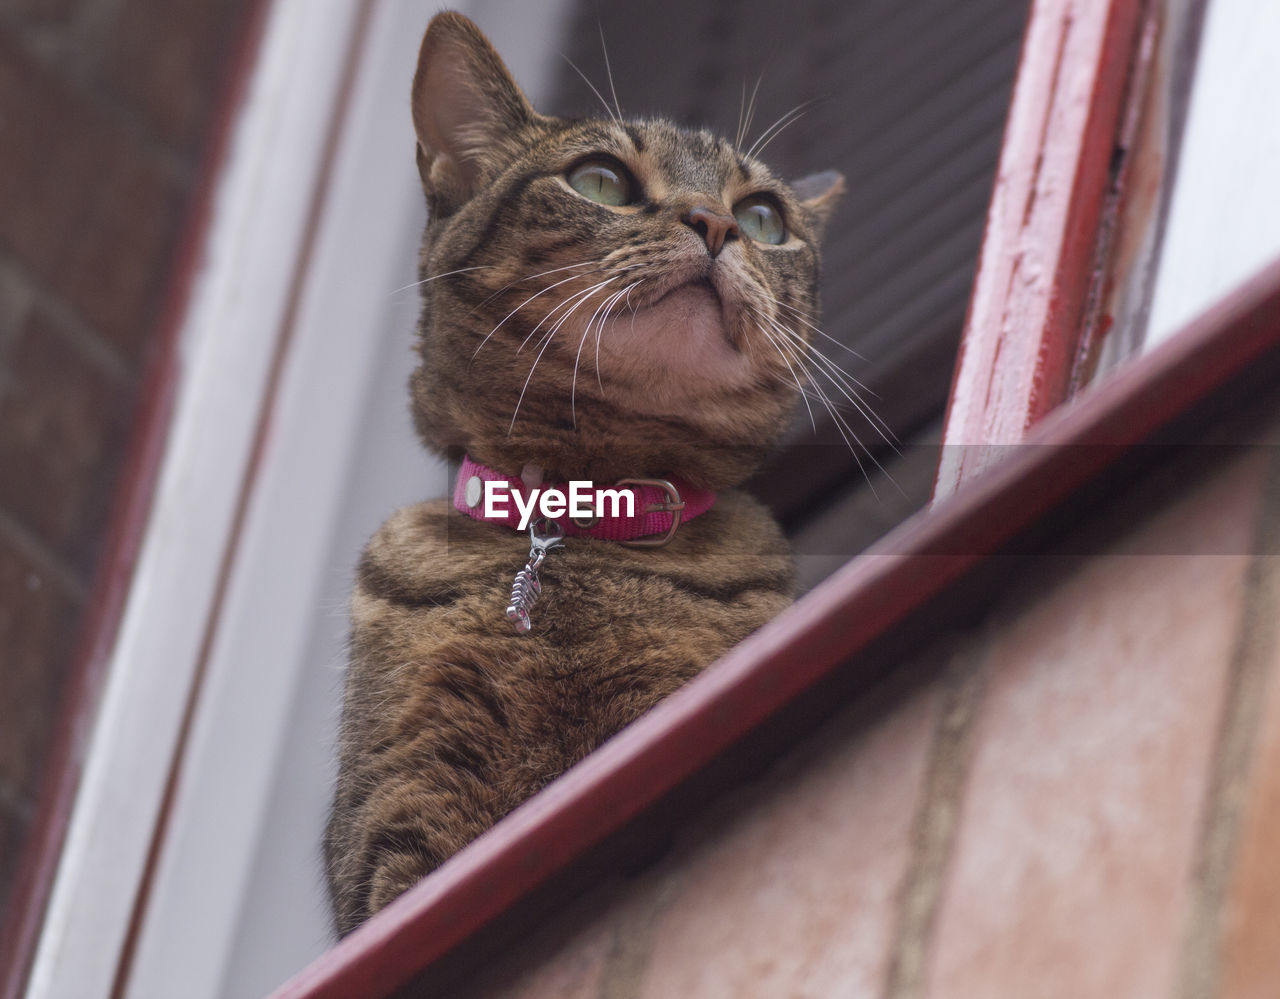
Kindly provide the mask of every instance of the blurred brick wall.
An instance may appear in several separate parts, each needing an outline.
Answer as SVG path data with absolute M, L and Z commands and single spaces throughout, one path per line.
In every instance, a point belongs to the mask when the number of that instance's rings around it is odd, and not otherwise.
M 757 780 L 708 808 L 665 859 L 635 877 L 604 883 L 459 994 L 505 999 L 864 997 L 883 999 L 1142 997 L 1273 997 L 1280 993 L 1280 860 L 1280 639 L 1280 452 L 1273 446 L 1246 451 L 1206 447 L 1112 504 L 1107 524 L 1090 524 L 1067 542 L 1077 554 L 1009 560 L 1010 590 L 962 635 L 945 637 L 868 700 L 836 717 Z M 1254 439 L 1280 441 L 1280 420 L 1275 412 Z
M 159 315 L 172 274 L 173 254 L 192 200 L 227 69 L 253 0 L 0 0 L 0 908 L 9 892 L 20 847 L 29 826 L 63 688 L 99 557 L 144 372 L 154 351 Z

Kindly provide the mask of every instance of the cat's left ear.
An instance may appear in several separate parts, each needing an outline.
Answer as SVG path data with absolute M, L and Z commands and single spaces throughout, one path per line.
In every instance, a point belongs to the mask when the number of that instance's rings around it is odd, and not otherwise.
M 464 201 L 473 194 L 490 164 L 491 154 L 511 132 L 539 117 L 490 43 L 471 20 L 455 12 L 443 12 L 432 19 L 423 38 L 412 88 L 412 114 L 418 141 L 418 161 L 424 184 L 430 190 L 447 184 L 448 193 Z
M 833 210 L 845 189 L 844 177 L 836 171 L 824 171 L 816 174 L 809 175 L 791 183 L 791 187 L 809 216 L 811 223 L 817 231 L 816 235 L 820 238 Z

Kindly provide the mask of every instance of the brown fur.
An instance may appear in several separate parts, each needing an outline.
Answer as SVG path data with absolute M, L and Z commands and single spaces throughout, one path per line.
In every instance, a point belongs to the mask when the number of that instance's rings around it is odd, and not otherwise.
M 458 14 L 434 18 L 424 39 L 412 95 L 419 167 L 431 214 L 421 254 L 424 304 L 412 398 L 416 427 L 429 447 L 445 454 L 463 451 L 511 476 L 533 464 L 552 481 L 674 475 L 697 486 L 726 490 L 745 478 L 782 430 L 798 393 L 798 357 L 816 316 L 817 236 L 841 184 L 835 175 L 792 188 L 720 138 L 660 121 L 560 120 L 534 112 L 478 29 Z M 673 544 L 653 551 L 576 537 L 547 557 L 531 635 L 517 635 L 502 616 L 514 574 L 528 556 L 528 536 L 460 516 L 443 500 L 396 513 L 370 542 L 358 572 L 336 795 L 325 844 L 337 929 L 347 932 L 782 609 L 791 598 L 792 566 L 776 524 L 755 501 L 728 490 L 712 510 L 682 526 Z M 726 216 L 740 199 L 763 191 L 777 200 L 789 234 L 778 246 L 730 237 L 717 257 L 688 219 L 698 206 Z M 565 174 L 585 157 L 603 152 L 622 162 L 640 185 L 637 203 L 614 208 L 590 201 L 569 187 Z

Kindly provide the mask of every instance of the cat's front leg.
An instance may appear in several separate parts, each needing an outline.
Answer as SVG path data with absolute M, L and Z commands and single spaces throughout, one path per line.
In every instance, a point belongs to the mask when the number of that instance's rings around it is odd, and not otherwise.
M 346 815 L 339 805 L 330 826 L 330 874 L 334 889 L 335 914 L 338 932 L 344 935 L 400 896 L 500 818 L 492 792 L 469 774 L 442 763 L 420 771 L 396 776 L 369 777 L 376 789 Z
M 498 817 L 474 795 L 458 793 L 458 789 L 442 790 L 438 789 L 404 788 L 400 794 L 372 804 L 385 813 L 371 821 L 363 850 L 370 875 L 370 887 L 366 916 L 374 914 L 414 885 L 495 822 Z

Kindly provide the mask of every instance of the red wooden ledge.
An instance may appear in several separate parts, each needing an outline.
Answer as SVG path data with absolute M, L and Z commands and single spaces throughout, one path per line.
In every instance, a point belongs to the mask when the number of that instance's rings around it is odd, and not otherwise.
M 943 439 L 944 448 L 934 495 L 949 496 L 964 481 L 987 468 L 1003 445 L 1021 443 L 1028 428 L 1065 399 L 1095 262 L 1098 231 L 1139 28 L 1143 0 L 1035 0 L 1028 23 L 970 305 L 962 338 Z M 947 446 L 993 444 L 993 448 Z
M 1280 264 L 1279 260 L 1161 347 L 1121 368 L 1105 383 L 1040 422 L 1024 446 L 949 500 L 912 519 L 531 800 L 274 993 L 275 999 L 342 999 L 384 996 L 430 966 L 637 816 L 913 612 L 957 582 L 963 574 L 1112 466 L 1124 453 L 1242 374 L 1269 350 L 1280 349 Z

